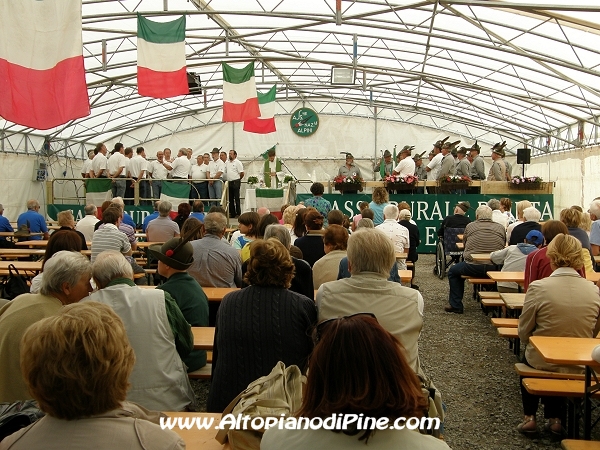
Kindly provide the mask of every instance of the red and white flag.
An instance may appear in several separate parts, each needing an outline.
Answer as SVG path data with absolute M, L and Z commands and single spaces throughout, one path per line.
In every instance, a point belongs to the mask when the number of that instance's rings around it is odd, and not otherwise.
M 264 94 L 257 92 L 260 112 L 260 117 L 253 119 L 249 119 L 244 122 L 243 130 L 249 132 L 260 134 L 267 134 L 276 131 L 275 121 L 274 118 L 276 102 L 275 103 L 276 95 L 276 85 L 274 85 L 268 92 Z
M 249 119 L 254 119 L 259 117 L 261 113 L 259 108 L 255 81 L 254 66 L 254 62 L 249 63 L 246 67 L 239 69 L 234 68 L 223 62 L 223 122 L 242 122 Z
M 49 129 L 90 114 L 90 108 L 85 76 L 82 39 L 82 5 L 80 1 L 66 0 L 0 0 L 0 116 L 9 121 L 37 129 Z
M 154 22 L 138 14 L 138 33 L 137 37 L 138 57 L 138 91 L 140 95 L 157 98 L 164 98 L 189 94 L 189 89 L 187 81 L 185 46 L 185 36 L 186 24 L 185 15 L 171 22 Z

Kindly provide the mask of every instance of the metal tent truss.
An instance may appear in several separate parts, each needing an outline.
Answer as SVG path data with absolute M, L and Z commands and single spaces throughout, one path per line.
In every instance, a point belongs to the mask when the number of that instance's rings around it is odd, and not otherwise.
M 0 151 L 31 151 L 40 149 L 47 134 L 58 150 L 80 158 L 97 141 L 123 136 L 140 143 L 162 136 L 221 122 L 222 95 L 221 61 L 240 67 L 254 60 L 258 90 L 278 84 L 278 114 L 289 114 L 294 105 L 308 103 L 324 114 L 343 114 L 415 124 L 491 143 L 505 139 L 512 151 L 526 143 L 538 154 L 598 143 L 600 108 L 600 8 L 596 0 L 581 0 L 579 5 L 564 5 L 551 0 L 536 2 L 465 0 L 452 1 L 320 0 L 248 0 L 233 2 L 229 0 L 83 0 L 83 31 L 86 74 L 92 114 L 48 131 L 29 129 L 0 119 Z M 140 13 L 160 22 L 186 14 L 186 47 L 188 71 L 199 75 L 203 93 L 161 100 L 138 96 L 136 84 L 136 15 Z M 331 67 L 355 69 L 354 85 L 331 85 Z

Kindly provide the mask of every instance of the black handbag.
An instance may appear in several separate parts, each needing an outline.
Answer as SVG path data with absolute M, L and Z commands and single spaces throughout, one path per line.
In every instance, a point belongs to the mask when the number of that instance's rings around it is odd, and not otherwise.
M 19 430 L 32 424 L 45 415 L 45 413 L 39 409 L 37 403 L 33 400 L 28 400 L 11 403 L 0 403 L 0 441 Z
M 8 267 L 9 271 L 9 275 L 2 285 L 2 298 L 6 299 L 11 300 L 20 295 L 25 293 L 29 293 L 30 289 L 28 285 L 24 276 L 20 275 L 18 271 L 12 263 Z

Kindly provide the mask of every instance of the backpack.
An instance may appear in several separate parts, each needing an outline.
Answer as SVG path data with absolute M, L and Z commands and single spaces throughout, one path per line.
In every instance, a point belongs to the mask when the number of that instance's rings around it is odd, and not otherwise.
M 251 418 L 249 424 L 254 417 L 275 417 L 280 418 L 282 414 L 289 417 L 301 407 L 302 384 L 305 379 L 296 365 L 292 365 L 286 368 L 283 362 L 279 361 L 269 375 L 260 378 L 253 382 L 226 407 L 223 413 L 223 417 L 230 413 L 236 416 L 240 414 Z M 262 437 L 264 430 L 231 430 L 224 427 L 217 433 L 216 440 L 223 445 L 228 439 L 232 450 L 259 450 Z

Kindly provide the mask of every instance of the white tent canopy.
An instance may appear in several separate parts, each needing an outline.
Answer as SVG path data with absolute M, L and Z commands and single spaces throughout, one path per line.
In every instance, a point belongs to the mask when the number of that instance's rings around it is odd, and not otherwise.
M 342 1 L 339 13 L 335 10 L 336 2 L 325 0 L 250 0 L 238 3 L 225 0 L 141 0 L 105 1 L 82 1 L 84 53 L 87 85 L 92 109 L 91 115 L 47 131 L 33 130 L 0 119 L 0 151 L 34 154 L 41 149 L 44 135 L 50 136 L 52 151 L 68 157 L 80 157 L 98 141 L 122 141 L 132 146 L 221 123 L 223 60 L 237 68 L 254 61 L 258 89 L 263 91 L 277 83 L 277 116 L 287 118 L 297 106 L 308 105 L 322 115 L 342 115 L 416 125 L 434 135 L 454 135 L 471 142 L 476 139 L 487 144 L 507 140 L 509 153 L 526 143 L 538 154 L 597 144 L 600 109 L 599 75 L 600 53 L 600 8 L 596 1 L 586 0 L 570 6 L 553 1 L 520 3 L 509 1 Z M 160 100 L 137 95 L 136 17 L 138 13 L 157 21 L 171 20 L 185 13 L 187 68 L 199 76 L 203 93 Z M 331 67 L 355 68 L 356 77 L 354 85 L 331 85 Z

